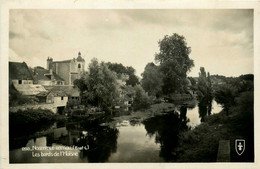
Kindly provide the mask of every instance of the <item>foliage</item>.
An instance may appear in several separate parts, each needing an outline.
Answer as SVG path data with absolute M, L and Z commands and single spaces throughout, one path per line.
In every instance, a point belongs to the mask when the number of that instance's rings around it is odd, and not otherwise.
M 142 74 L 142 77 L 141 84 L 143 88 L 147 93 L 148 91 L 148 95 L 153 96 L 157 96 L 157 97 L 161 95 L 162 79 L 162 75 L 160 71 L 159 70 L 158 66 L 157 66 L 153 63 L 148 63 L 145 68 L 145 70 Z
M 232 116 L 226 116 L 224 111 L 217 114 L 212 115 L 205 118 L 205 122 L 201 124 L 194 129 L 186 132 L 181 133 L 179 137 L 179 147 L 176 153 L 178 154 L 178 161 L 195 162 L 212 162 L 216 161 L 219 140 L 230 140 L 230 147 L 234 147 L 235 139 L 242 138 L 246 140 L 248 146 L 242 156 L 238 156 L 234 149 L 230 149 L 231 160 L 232 162 L 239 161 L 239 162 L 254 161 L 254 130 L 253 107 L 253 92 L 251 91 L 247 92 L 240 93 L 239 97 L 237 97 L 236 102 L 237 104 L 232 105 L 230 108 L 230 112 L 232 112 Z
M 149 107 L 150 105 L 150 100 L 148 95 L 140 85 L 137 85 L 134 87 L 135 91 L 135 96 L 133 102 L 133 106 L 134 110 L 143 109 L 145 109 Z
M 158 42 L 160 50 L 160 52 L 155 54 L 155 60 L 160 64 L 159 66 L 160 70 L 164 76 L 163 77 L 163 86 L 162 88 L 163 94 L 169 94 L 177 92 L 182 93 L 186 91 L 187 87 L 186 75 L 191 69 L 194 65 L 193 60 L 189 59 L 189 55 L 191 51 L 190 47 L 187 47 L 187 45 L 186 41 L 184 37 L 175 33 L 171 36 L 166 35 L 163 39 Z
M 18 110 L 18 111 L 14 113 L 15 112 L 10 112 L 10 119 L 11 121 L 14 120 L 16 124 L 21 122 L 22 123 L 26 123 L 30 124 L 33 123 L 37 124 L 37 123 L 49 121 L 54 119 L 54 115 L 55 116 L 52 111 L 48 110 L 38 109 L 29 109 L 25 110 Z
M 127 67 L 127 74 L 129 75 L 129 79 L 126 81 L 126 85 L 129 85 L 134 86 L 138 84 L 140 84 L 140 83 L 137 76 L 135 74 L 135 69 L 134 68 L 130 66 L 131 67 Z
M 239 78 L 240 80 L 253 81 L 254 81 L 254 75 L 252 74 L 247 74 L 243 75 L 240 75 Z
M 116 74 L 110 70 L 104 62 L 99 63 L 97 59 L 92 59 L 91 63 L 89 65 L 89 70 L 88 74 L 86 73 L 78 80 L 74 83 L 77 87 L 78 86 L 81 91 L 82 95 L 85 99 L 83 99 L 86 103 L 84 104 L 91 104 L 91 105 L 103 108 L 104 110 L 108 110 L 118 103 L 119 93 L 117 82 Z
M 233 88 L 237 91 L 235 92 L 240 93 L 248 91 L 253 91 L 254 89 L 254 83 L 253 76 L 249 75 L 242 75 L 237 78 L 229 79 L 229 81 L 227 83 L 233 86 Z
M 247 91 L 253 91 L 254 89 L 254 75 L 252 74 L 244 74 L 246 75 L 241 75 L 238 77 L 228 77 L 217 75 L 212 75 L 210 76 L 214 83 L 214 81 L 217 81 L 224 83 L 222 84 L 227 84 L 233 86 L 233 89 L 238 93 L 244 92 Z M 212 87 L 214 87 L 214 90 L 218 90 L 219 86 L 219 85 L 216 84 Z
M 247 92 L 242 92 L 235 100 L 236 103 L 239 107 L 239 111 L 240 111 L 242 115 L 247 116 L 251 116 L 249 117 L 253 118 L 254 112 L 254 92 L 252 91 L 245 91 Z
M 73 106 L 77 106 L 80 105 L 80 101 L 78 100 L 69 100 L 67 103 L 66 109 L 67 108 L 73 108 Z
M 234 105 L 235 103 L 235 99 L 236 93 L 233 87 L 229 85 L 223 85 L 220 89 L 215 92 L 215 98 L 216 102 L 222 106 L 224 110 L 225 112 L 226 110 L 226 115 L 230 114 L 229 113 L 229 111 L 230 107 Z
M 109 69 L 117 73 L 118 74 L 123 74 L 127 73 L 127 70 L 125 66 L 124 66 L 120 63 L 113 63 L 110 62 L 106 63 Z
M 139 81 L 136 75 L 135 74 L 135 70 L 134 68 L 130 66 L 128 68 L 128 66 L 126 67 L 124 66 L 120 63 L 121 64 L 117 63 L 113 63 L 110 62 L 106 63 L 109 69 L 117 73 L 118 76 L 122 76 L 120 75 L 124 74 L 128 76 L 128 80 L 127 78 L 126 83 L 128 85 L 134 86 L 140 83 L 139 82 Z
M 191 84 L 190 88 L 193 90 L 196 90 L 197 88 L 196 80 L 192 77 L 188 77 L 189 80 Z
M 203 99 L 208 101 L 211 102 L 213 98 L 213 92 L 210 76 L 210 74 L 206 75 L 206 73 L 204 67 L 201 67 L 200 70 L 198 81 L 198 88 L 197 92 L 198 96 L 198 99 L 201 100 Z
M 81 76 L 81 78 L 79 79 L 75 79 L 73 83 L 74 83 L 74 85 L 78 87 L 80 90 L 80 92 L 87 91 L 88 89 L 87 83 L 85 83 L 88 79 L 89 74 L 86 72 L 84 72 Z
M 19 110 L 16 112 L 9 112 L 10 136 L 11 137 L 18 135 L 29 134 L 30 134 L 38 130 L 44 126 L 44 125 L 54 121 L 55 120 L 55 116 L 52 111 L 48 110 L 38 109 L 29 109 L 25 110 Z

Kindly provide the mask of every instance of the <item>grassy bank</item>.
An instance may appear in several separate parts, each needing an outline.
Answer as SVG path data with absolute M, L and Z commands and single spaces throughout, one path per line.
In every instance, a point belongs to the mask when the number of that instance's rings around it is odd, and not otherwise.
M 230 115 L 226 116 L 225 112 L 223 111 L 218 114 L 216 114 L 209 116 L 205 119 L 205 122 L 198 126 L 194 129 L 186 132 L 181 133 L 179 136 L 179 145 L 176 151 L 177 157 L 177 161 L 184 162 L 215 162 L 217 158 L 217 155 L 219 140 L 230 140 L 231 161 L 235 162 L 238 161 L 250 162 L 254 161 L 254 140 L 253 99 L 253 93 L 247 92 L 240 95 L 237 99 L 237 104 L 233 106 L 230 110 Z M 235 147 L 235 139 L 246 139 L 246 145 L 245 152 L 240 156 L 236 154 Z

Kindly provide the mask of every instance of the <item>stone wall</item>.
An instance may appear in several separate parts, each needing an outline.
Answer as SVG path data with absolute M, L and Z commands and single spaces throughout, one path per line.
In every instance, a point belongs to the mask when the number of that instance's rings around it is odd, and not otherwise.
M 65 80 L 65 85 L 69 85 L 70 83 L 70 62 L 55 62 L 55 70 L 54 68 L 55 73 L 59 75 L 59 76 Z

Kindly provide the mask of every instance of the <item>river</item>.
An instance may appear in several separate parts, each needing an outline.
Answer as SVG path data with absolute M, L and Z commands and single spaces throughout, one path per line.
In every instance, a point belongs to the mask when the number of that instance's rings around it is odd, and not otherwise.
M 104 121 L 93 121 L 89 122 L 85 121 L 65 123 L 55 123 L 49 126 L 49 129 L 41 135 L 37 134 L 32 138 L 10 138 L 13 146 L 10 147 L 10 163 L 73 163 L 96 162 L 163 162 L 174 161 L 176 155 L 174 152 L 178 145 L 178 133 L 187 130 L 192 129 L 201 123 L 207 115 L 218 113 L 221 111 L 221 107 L 213 101 L 210 111 L 200 104 L 193 108 L 188 108 L 184 106 L 180 107 L 179 114 L 173 113 L 152 117 L 138 123 L 134 123 L 127 121 L 114 127 L 109 126 L 104 123 Z

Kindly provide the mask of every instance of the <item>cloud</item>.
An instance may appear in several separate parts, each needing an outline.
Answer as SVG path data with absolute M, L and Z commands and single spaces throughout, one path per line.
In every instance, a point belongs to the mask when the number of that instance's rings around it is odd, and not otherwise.
M 167 9 L 168 10 L 152 9 L 146 10 L 142 9 L 124 10 L 123 9 L 117 10 L 102 9 L 92 10 L 47 10 L 14 9 L 10 11 L 10 21 L 9 40 L 10 50 L 17 55 L 11 58 L 21 58 L 32 66 L 46 66 L 45 59 L 50 56 L 57 60 L 71 59 L 77 56 L 77 51 L 81 52 L 88 64 L 93 57 L 106 61 L 119 62 L 127 66 L 133 66 L 137 71 L 138 76 L 142 73 L 146 64 L 154 60 L 154 54 L 159 51 L 157 42 L 166 35 L 171 35 L 177 33 L 184 36 L 192 50 L 190 57 L 195 61 L 195 66 L 191 73 L 193 76 L 197 76 L 200 66 L 208 67 L 212 72 L 225 75 L 235 75 L 248 72 L 252 72 L 252 66 L 247 66 L 253 63 L 253 10 L 239 9 L 211 10 Z M 240 64 L 231 71 L 225 71 L 226 67 L 233 63 Z
M 9 37 L 10 39 L 19 38 L 23 38 L 23 36 L 24 35 L 13 32 L 10 31 L 9 33 Z

